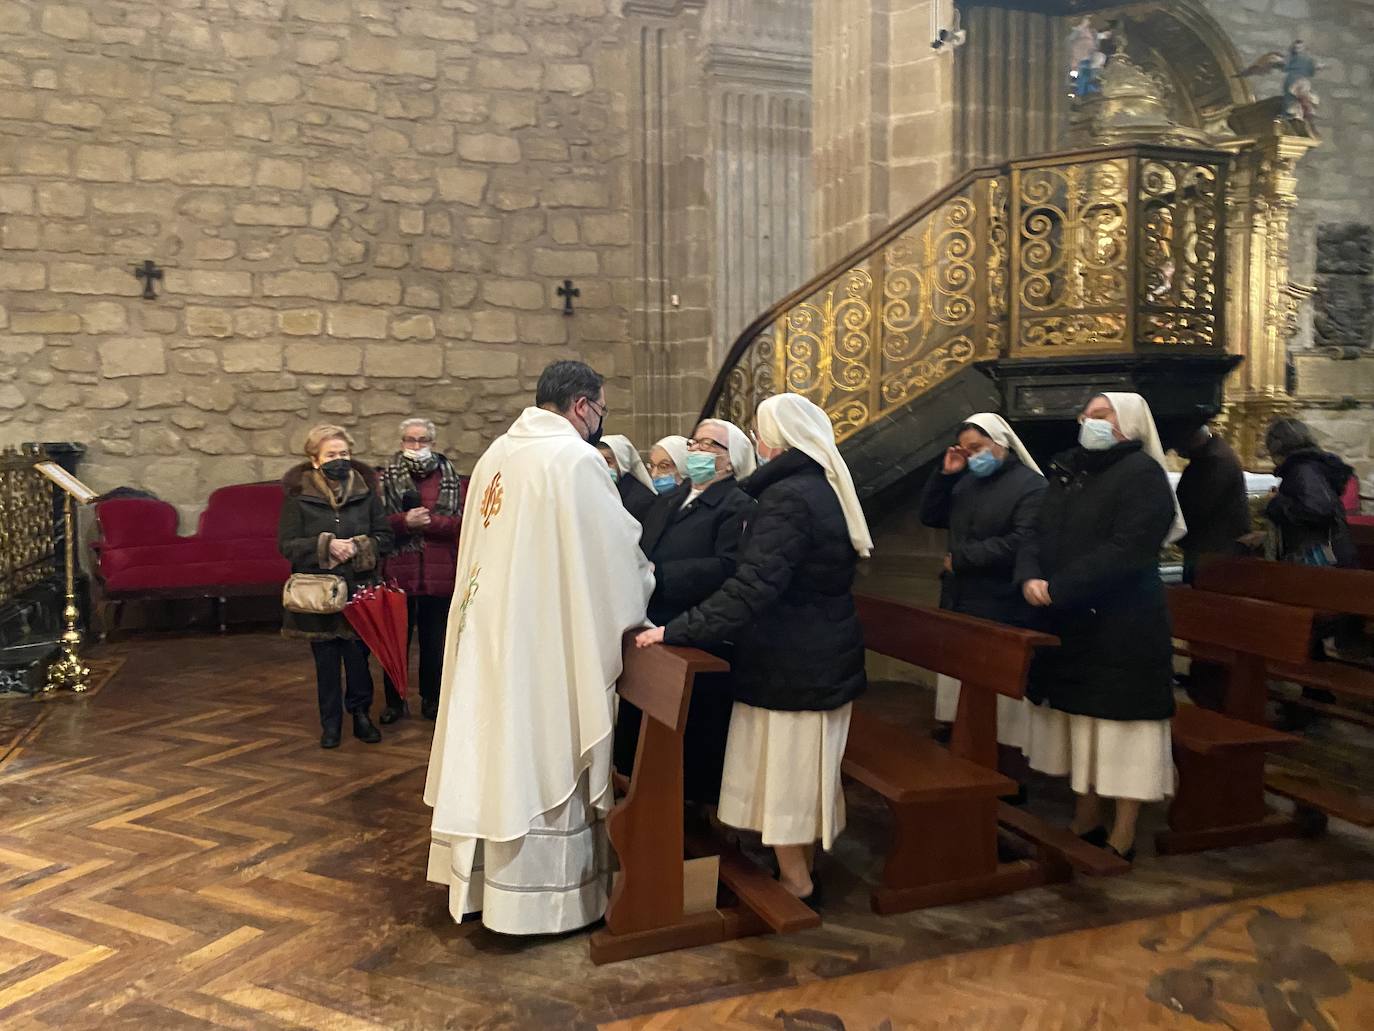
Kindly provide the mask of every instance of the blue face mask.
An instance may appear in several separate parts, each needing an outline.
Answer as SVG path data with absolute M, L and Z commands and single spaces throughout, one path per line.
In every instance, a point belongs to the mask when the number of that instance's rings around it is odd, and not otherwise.
M 983 450 L 969 457 L 967 463 L 968 469 L 975 477 L 984 478 L 991 475 L 1001 466 L 1002 462 L 991 450 Z
M 694 485 L 701 486 L 713 480 L 716 475 L 716 460 L 714 455 L 706 452 L 689 452 L 687 456 L 687 472 Z
M 607 470 L 613 482 L 618 482 L 620 475 L 617 469 L 613 469 L 608 465 L 606 465 Z
M 672 491 L 677 485 L 677 481 L 672 475 L 665 475 L 652 478 L 652 485 L 659 494 L 665 494 Z
M 1080 426 L 1079 443 L 1084 449 L 1091 451 L 1107 451 L 1116 445 L 1115 430 L 1111 422 L 1101 419 L 1085 418 Z

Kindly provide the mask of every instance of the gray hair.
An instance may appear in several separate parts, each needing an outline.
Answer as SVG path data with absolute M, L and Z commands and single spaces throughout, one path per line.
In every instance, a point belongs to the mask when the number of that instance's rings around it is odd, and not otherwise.
M 1310 427 L 1300 420 L 1293 418 L 1278 418 L 1268 427 L 1264 441 L 1265 449 L 1273 459 L 1280 460 L 1300 450 L 1318 447 L 1318 443 Z
M 401 437 L 404 437 L 407 429 L 412 426 L 421 426 L 432 442 L 436 437 L 436 428 L 434 423 L 430 420 L 418 417 L 412 417 L 404 420 L 400 423 L 399 432 Z

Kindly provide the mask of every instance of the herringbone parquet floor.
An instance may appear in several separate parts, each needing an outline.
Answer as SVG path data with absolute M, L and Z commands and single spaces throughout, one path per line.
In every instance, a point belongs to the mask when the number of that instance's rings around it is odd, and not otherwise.
M 851 1030 L 901 1027 L 922 1031 L 1009 1031 L 1025 1029 L 1119 1029 L 1225 1027 L 1271 1031 L 1352 1031 L 1374 1027 L 1374 883 L 1367 882 L 1295 892 L 1244 904 L 1213 907 L 938 959 L 604 1025 L 602 1031 L 675 1031 L 702 1028 Z
M 883 919 L 867 912 L 866 886 L 883 843 L 883 808 L 851 789 L 851 824 L 825 874 L 829 903 L 821 929 L 786 938 L 764 937 L 599 968 L 588 960 L 586 935 L 515 941 L 448 918 L 443 890 L 423 881 L 429 815 L 420 799 L 431 726 L 417 717 L 386 729 L 383 743 L 367 747 L 348 737 L 335 753 L 318 749 L 312 668 L 305 646 L 265 633 L 177 638 L 134 638 L 104 652 L 125 664 L 97 697 L 58 699 L 44 721 L 0 767 L 0 1026 L 8 1031 L 175 1028 L 311 1029 L 576 1027 L 1136 919 L 1208 904 L 1369 876 L 1374 857 L 1370 839 L 1338 832 L 1325 839 L 1142 862 L 1129 877 L 1040 889 L 1001 899 Z M 1084 1026 L 1047 1017 L 1039 1022 L 990 1026 L 1054 1028 Z

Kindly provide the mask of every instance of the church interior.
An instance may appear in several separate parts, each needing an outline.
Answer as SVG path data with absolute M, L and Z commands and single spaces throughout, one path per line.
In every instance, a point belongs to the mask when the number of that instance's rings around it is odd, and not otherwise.
M 0 845 L 0 1026 L 39 1029 L 843 1028 L 1200 1028 L 1355 1031 L 1374 1020 L 1374 275 L 1374 2 L 1357 0 L 0 0 Z M 729 667 L 707 649 L 626 647 L 617 693 L 644 714 L 633 771 L 621 770 L 607 823 L 617 869 L 604 919 L 573 933 L 509 935 L 456 915 L 433 877 L 426 777 L 435 725 L 428 695 L 405 702 L 371 745 L 357 729 L 321 749 L 306 644 L 281 634 L 283 585 L 296 572 L 278 547 L 281 481 L 314 426 L 381 471 L 416 424 L 463 482 L 465 518 L 499 511 L 501 497 L 466 490 L 479 459 L 532 403 L 549 363 L 584 361 L 605 379 L 601 423 L 639 449 L 723 419 L 754 437 L 763 400 L 796 393 L 825 413 L 873 537 L 853 584 L 869 686 L 854 708 L 842 765 L 847 828 L 816 861 L 813 904 L 782 891 L 759 836 L 729 837 L 682 805 L 693 690 Z M 1179 586 L 1182 552 L 1161 551 L 1177 671 L 1171 802 L 1144 806 L 1131 859 L 1065 829 L 1076 796 L 1064 778 L 1006 766 L 998 706 L 1026 697 L 1047 635 L 937 610 L 947 533 L 923 522 L 921 498 L 973 412 L 999 412 L 1040 463 L 1073 443 L 1089 395 L 1147 400 L 1175 483 L 1201 426 L 1230 443 L 1243 466 L 1256 530 L 1279 464 L 1267 428 L 1296 418 L 1352 472 L 1347 525 L 1361 568 L 1327 569 L 1228 558 Z M 439 626 L 478 590 L 450 560 Z M 1334 613 L 1365 647 L 1321 652 Z M 1222 701 L 1205 706 L 1183 688 L 1220 671 Z M 415 686 L 430 658 L 403 646 L 399 678 Z M 937 710 L 937 678 L 963 681 L 955 712 Z M 385 657 L 373 646 L 378 715 Z

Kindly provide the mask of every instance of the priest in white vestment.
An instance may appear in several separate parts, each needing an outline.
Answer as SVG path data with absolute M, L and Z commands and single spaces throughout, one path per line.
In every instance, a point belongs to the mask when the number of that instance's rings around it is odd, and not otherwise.
M 585 926 L 605 915 L 610 877 L 609 847 L 602 820 L 612 805 L 611 760 L 614 701 L 623 632 L 642 625 L 655 579 L 638 546 L 640 526 L 625 510 L 596 447 L 606 412 L 602 377 L 581 362 L 556 362 L 541 374 L 535 401 L 483 455 L 472 474 L 460 537 L 456 588 L 449 620 L 440 704 L 424 795 L 433 812 L 428 879 L 449 886 L 449 909 L 455 921 L 480 910 L 485 926 L 509 934 L 559 933 Z

